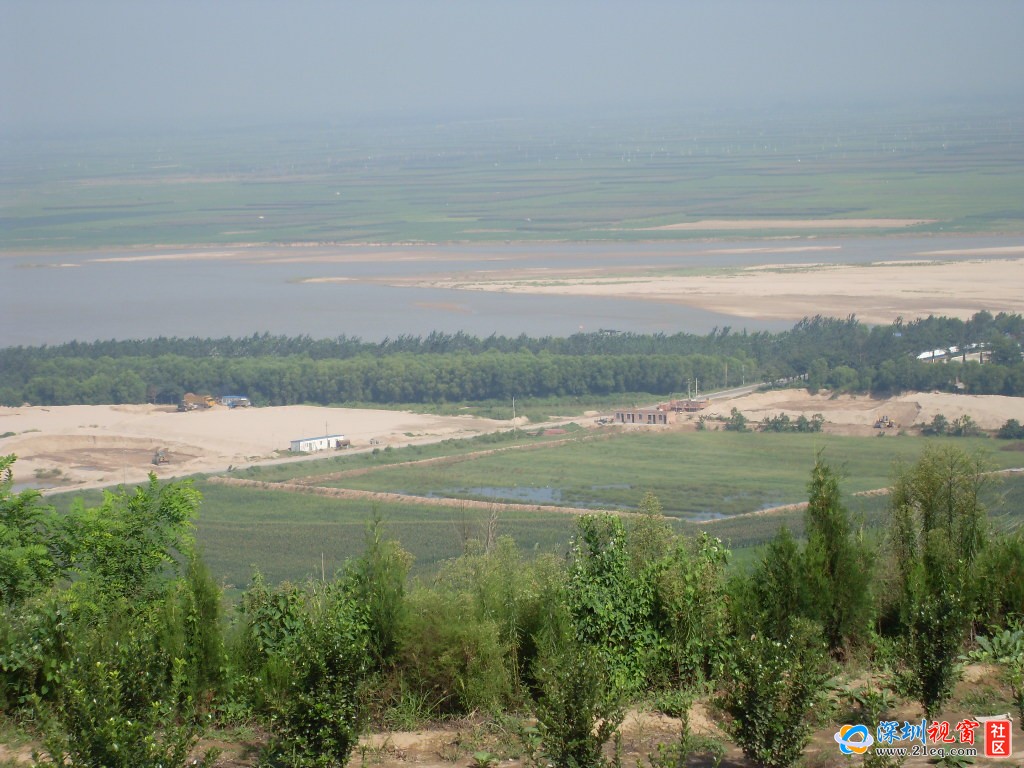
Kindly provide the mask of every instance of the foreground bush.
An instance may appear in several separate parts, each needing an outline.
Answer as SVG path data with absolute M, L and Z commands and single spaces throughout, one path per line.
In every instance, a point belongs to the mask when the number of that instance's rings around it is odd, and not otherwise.
M 202 731 L 191 695 L 185 660 L 169 660 L 152 641 L 156 623 L 145 619 L 115 617 L 111 628 L 91 632 L 81 631 L 72 656 L 59 670 L 59 692 L 54 705 L 45 705 L 37 698 L 44 731 L 43 750 L 50 763 L 76 768 L 174 768 L 194 764 L 188 759 Z M 217 754 L 208 752 L 199 765 L 210 766 Z
M 539 692 L 536 711 L 541 738 L 540 753 L 553 765 L 562 768 L 601 768 L 610 764 L 603 754 L 603 747 L 616 732 L 624 717 L 620 687 L 615 684 L 615 677 L 600 654 L 575 639 L 576 631 L 568 618 L 554 624 L 541 644 L 541 653 L 535 663 L 534 676 L 538 682 Z
M 497 622 L 491 619 L 473 617 L 473 607 L 460 594 L 437 590 L 421 589 L 410 595 L 407 619 L 397 663 L 406 691 L 425 704 L 428 716 L 469 713 L 475 710 L 490 710 L 510 701 L 512 688 L 509 666 L 509 647 L 501 638 Z
M 731 734 L 747 757 L 768 768 L 787 768 L 799 759 L 811 736 L 810 712 L 823 693 L 827 664 L 820 628 L 808 622 L 802 620 L 794 622 L 793 632 L 784 642 L 760 634 L 735 643 L 734 667 L 723 702 L 725 710 L 732 716 Z
M 340 768 L 346 764 L 359 735 L 362 720 L 361 685 L 369 667 L 368 634 L 360 609 L 339 584 L 315 585 L 309 594 L 300 628 L 282 647 L 280 659 L 288 680 L 274 708 L 273 725 L 278 736 L 277 751 L 294 768 Z

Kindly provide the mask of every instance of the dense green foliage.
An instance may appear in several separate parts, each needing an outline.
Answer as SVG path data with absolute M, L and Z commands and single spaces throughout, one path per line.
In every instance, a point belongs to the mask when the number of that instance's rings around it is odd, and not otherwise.
M 968 321 L 936 317 L 869 328 L 854 319 L 806 318 L 787 332 L 733 333 L 728 327 L 703 336 L 690 334 L 656 335 L 581 333 L 566 338 L 490 337 L 482 339 L 460 333 L 396 338 L 373 344 L 345 336 L 322 340 L 261 335 L 235 339 L 152 339 L 141 341 L 73 342 L 55 347 L 0 349 L 0 404 L 177 403 L 187 391 L 218 394 L 246 393 L 256 404 L 433 403 L 637 392 L 665 395 L 683 390 L 693 380 L 706 390 L 728 386 L 727 372 L 742 372 L 746 381 L 777 381 L 804 376 L 812 390 L 896 392 L 908 389 L 1015 395 L 1024 394 L 1024 368 L 1018 343 L 1024 338 L 1024 317 L 980 312 Z M 991 364 L 953 357 L 945 364 L 918 361 L 919 352 L 955 346 L 964 351 L 971 344 L 988 344 Z
M 1006 650 L 1024 607 L 1020 535 L 994 536 L 981 503 L 982 467 L 956 440 L 932 445 L 912 463 L 897 465 L 888 541 L 878 542 L 877 570 L 841 496 L 838 476 L 819 454 L 810 474 L 805 544 L 783 530 L 752 571 L 725 571 L 729 553 L 717 538 L 675 533 L 654 494 L 644 494 L 637 517 L 581 516 L 566 558 L 525 554 L 510 537 L 497 536 L 498 518 L 465 534 L 462 551 L 427 581 L 407 582 L 412 557 L 388 536 L 377 512 L 365 528 L 364 549 L 334 573 L 303 583 L 269 584 L 257 573 L 228 615 L 221 614 L 220 594 L 194 551 L 191 523 L 200 499 L 189 484 L 157 484 L 104 495 L 98 508 L 79 502 L 61 514 L 41 507 L 37 493 L 11 494 L 8 476 L 0 494 L 6 535 L 50 553 L 44 579 L 14 558 L 2 561 L 5 590 L 0 636 L 0 691 L 5 707 L 32 722 L 47 753 L 71 765 L 183 765 L 205 723 L 255 722 L 271 734 L 266 757 L 282 765 L 344 766 L 367 719 L 407 727 L 427 717 L 510 711 L 536 716 L 537 729 L 524 729 L 522 750 L 539 762 L 591 768 L 617 763 L 611 751 L 625 708 L 644 696 L 681 715 L 699 694 L 715 693 L 728 717 L 725 728 L 748 757 L 764 766 L 791 766 L 804 750 L 835 661 L 879 652 L 935 718 L 944 704 L 971 621 L 989 623 L 984 651 L 1008 669 L 1015 697 L 1020 691 L 1018 655 Z M 685 725 L 679 743 L 658 751 L 652 765 L 682 764 L 693 750 L 718 751 L 687 736 Z
M 815 604 L 817 618 L 821 621 L 829 650 L 834 654 L 863 639 L 869 628 L 872 601 L 871 586 L 872 552 L 861 536 L 856 538 L 849 512 L 841 501 L 838 478 L 832 468 L 819 457 L 812 471 L 806 520 L 807 545 L 805 555 L 807 572 L 810 576 L 809 592 Z
M 198 494 L 187 484 L 159 485 L 155 479 L 131 493 L 106 494 L 98 508 L 77 504 L 64 516 L 40 506 L 37 492 L 10 493 L 10 471 L 0 483 L 0 519 L 5 540 L 12 542 L 12 556 L 0 560 L 0 627 L 0 705 L 34 712 L 40 718 L 44 748 L 54 762 L 77 766 L 183 766 L 201 730 L 195 717 L 195 701 L 217 689 L 221 681 L 219 592 L 193 558 L 192 521 L 199 504 Z M 45 563 L 45 568 L 25 568 L 25 551 Z M 10 470 L 14 457 L 5 457 L 0 467 Z

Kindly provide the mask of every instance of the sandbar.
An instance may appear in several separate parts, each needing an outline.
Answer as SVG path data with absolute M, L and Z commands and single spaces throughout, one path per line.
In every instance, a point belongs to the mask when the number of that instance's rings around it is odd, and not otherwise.
M 934 223 L 932 219 L 864 218 L 860 219 L 758 219 L 732 220 L 710 219 L 644 228 L 644 231 L 716 231 L 838 229 L 880 229 L 903 228 Z
M 979 311 L 1024 313 L 1024 259 L 976 259 L 961 261 L 878 262 L 866 265 L 780 264 L 733 270 L 723 273 L 688 275 L 655 272 L 627 275 L 618 270 L 604 275 L 557 273 L 508 275 L 430 281 L 430 287 L 531 294 L 599 297 L 654 301 L 690 306 L 743 318 L 798 320 L 813 315 L 840 317 L 854 315 L 868 323 L 889 323 L 900 317 L 907 319 L 931 315 L 944 315 L 966 319 Z

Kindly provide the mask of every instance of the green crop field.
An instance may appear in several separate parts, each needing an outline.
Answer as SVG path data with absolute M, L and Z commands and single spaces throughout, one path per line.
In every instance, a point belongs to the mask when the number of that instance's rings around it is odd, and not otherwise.
M 321 555 L 327 575 L 342 567 L 345 560 L 362 553 L 366 526 L 374 514 L 375 504 L 287 493 L 237 488 L 198 482 L 204 501 L 196 533 L 213 574 L 230 586 L 243 587 L 256 566 L 270 581 L 297 580 L 321 574 Z M 460 555 L 465 537 L 481 539 L 487 512 L 415 505 L 379 504 L 375 510 L 386 522 L 389 536 L 396 539 L 415 557 L 414 573 L 430 574 L 441 561 Z M 498 534 L 512 536 L 525 551 L 562 551 L 570 535 L 574 520 L 565 514 L 520 512 L 501 514 Z
M 707 237 L 708 231 L 651 231 L 651 227 L 705 219 L 837 218 L 832 234 L 851 233 L 841 219 L 902 217 L 939 220 L 909 231 L 1019 232 L 1022 213 L 1006 202 L 1024 198 L 1024 145 L 1021 115 L 994 108 L 978 113 L 765 115 L 760 121 L 707 115 L 627 115 L 591 123 L 528 120 L 441 124 L 299 126 L 210 134 L 23 141 L 0 154 L 0 204 L 4 209 L 0 250 L 68 249 L 157 244 L 316 242 L 486 242 L 546 240 L 644 240 Z
M 442 496 L 544 504 L 582 504 L 613 509 L 633 509 L 648 489 L 659 497 L 667 513 L 679 517 L 678 529 L 694 534 L 705 529 L 733 547 L 741 564 L 784 523 L 800 536 L 804 519 L 801 511 L 719 518 L 774 505 L 805 501 L 810 470 L 819 451 L 845 475 L 842 486 L 849 508 L 874 530 L 883 527 L 886 497 L 853 497 L 854 492 L 887 486 L 895 460 L 913 461 L 929 441 L 910 437 L 867 438 L 809 435 L 631 432 L 610 439 L 572 440 L 533 450 L 512 450 L 485 456 L 466 455 L 465 445 L 456 445 L 452 464 L 418 466 L 401 463 L 424 458 L 416 449 L 395 450 L 377 470 L 331 482 L 335 486 Z M 199 524 L 199 539 L 215 573 L 233 585 L 243 584 L 255 564 L 271 579 L 296 578 L 319 573 L 321 552 L 329 572 L 362 549 L 362 531 L 373 510 L 371 502 L 340 500 L 311 495 L 223 486 L 199 481 L 205 500 Z M 478 535 L 488 512 L 443 505 L 382 504 L 378 506 L 393 535 L 416 556 L 416 572 L 430 573 L 440 561 L 459 554 L 465 534 Z M 563 552 L 576 518 L 561 512 L 500 511 L 497 533 L 511 535 L 524 550 Z M 1024 518 L 1024 477 L 993 480 L 988 502 L 1001 528 L 1016 525 Z M 1003 442 L 983 439 L 949 439 L 950 444 L 985 453 L 993 469 L 1021 465 L 1024 453 L 1001 450 Z M 346 459 L 290 465 L 288 478 L 369 466 L 374 459 L 351 456 Z
M 914 460 L 927 441 L 910 437 L 865 438 L 827 435 L 709 432 L 632 432 L 616 433 L 609 439 L 583 439 L 561 443 L 552 448 L 485 455 L 443 465 L 392 465 L 366 474 L 325 481 L 322 485 L 417 495 L 630 510 L 636 509 L 645 491 L 657 494 L 667 515 L 696 520 L 727 516 L 805 500 L 808 475 L 819 452 L 846 477 L 845 488 L 849 493 L 888 486 L 893 460 Z M 995 451 L 990 456 L 995 469 L 1022 463 L 1020 455 Z M 970 450 L 994 449 L 993 440 L 960 440 L 956 443 Z
M 736 515 L 769 504 L 803 502 L 814 456 L 819 451 L 846 475 L 841 485 L 848 507 L 879 540 L 885 535 L 886 496 L 856 497 L 854 492 L 888 485 L 894 459 L 914 460 L 928 441 L 910 437 L 867 438 L 808 435 L 632 432 L 606 440 L 570 441 L 539 449 L 472 458 L 466 455 L 466 440 L 447 444 L 457 461 L 440 467 L 389 465 L 336 484 L 378 490 L 397 489 L 426 494 L 487 483 L 492 491 L 511 488 L 512 477 L 539 496 L 573 497 L 613 508 L 632 508 L 647 489 L 657 494 L 670 514 Z M 441 504 L 427 505 L 344 500 L 312 495 L 220 485 L 196 478 L 203 502 L 197 525 L 197 539 L 214 575 L 232 590 L 245 586 L 255 566 L 272 582 L 320 576 L 321 567 L 329 574 L 362 551 L 366 525 L 376 511 L 386 521 L 388 532 L 415 556 L 414 574 L 429 576 L 443 560 L 459 555 L 466 538 L 482 538 L 489 511 Z M 757 559 L 759 548 L 785 524 L 799 537 L 803 531 L 802 510 L 677 523 L 676 529 L 696 536 L 703 529 L 726 542 L 734 550 L 734 565 L 742 568 Z M 497 535 L 510 535 L 524 551 L 564 553 L 575 524 L 575 516 L 560 512 L 502 511 L 498 513 Z M 1024 475 L 994 478 L 985 494 L 994 525 L 1004 530 L 1024 524 Z M 358 456 L 288 465 L 291 475 L 279 479 L 369 466 L 371 460 L 397 462 L 421 460 L 424 449 L 402 449 L 367 459 Z M 950 444 L 986 453 L 992 468 L 1021 466 L 1024 453 L 1006 450 L 1003 440 L 949 439 Z M 61 510 L 77 495 L 90 505 L 100 502 L 99 492 L 57 495 L 51 501 Z M 523 494 L 510 493 L 501 500 L 523 501 Z

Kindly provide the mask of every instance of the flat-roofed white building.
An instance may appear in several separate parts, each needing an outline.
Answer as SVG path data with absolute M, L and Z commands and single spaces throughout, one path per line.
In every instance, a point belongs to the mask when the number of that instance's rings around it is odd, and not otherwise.
M 333 449 L 347 448 L 350 444 L 350 440 L 343 435 L 339 434 L 328 435 L 294 440 L 290 441 L 290 451 L 295 452 L 314 452 Z

